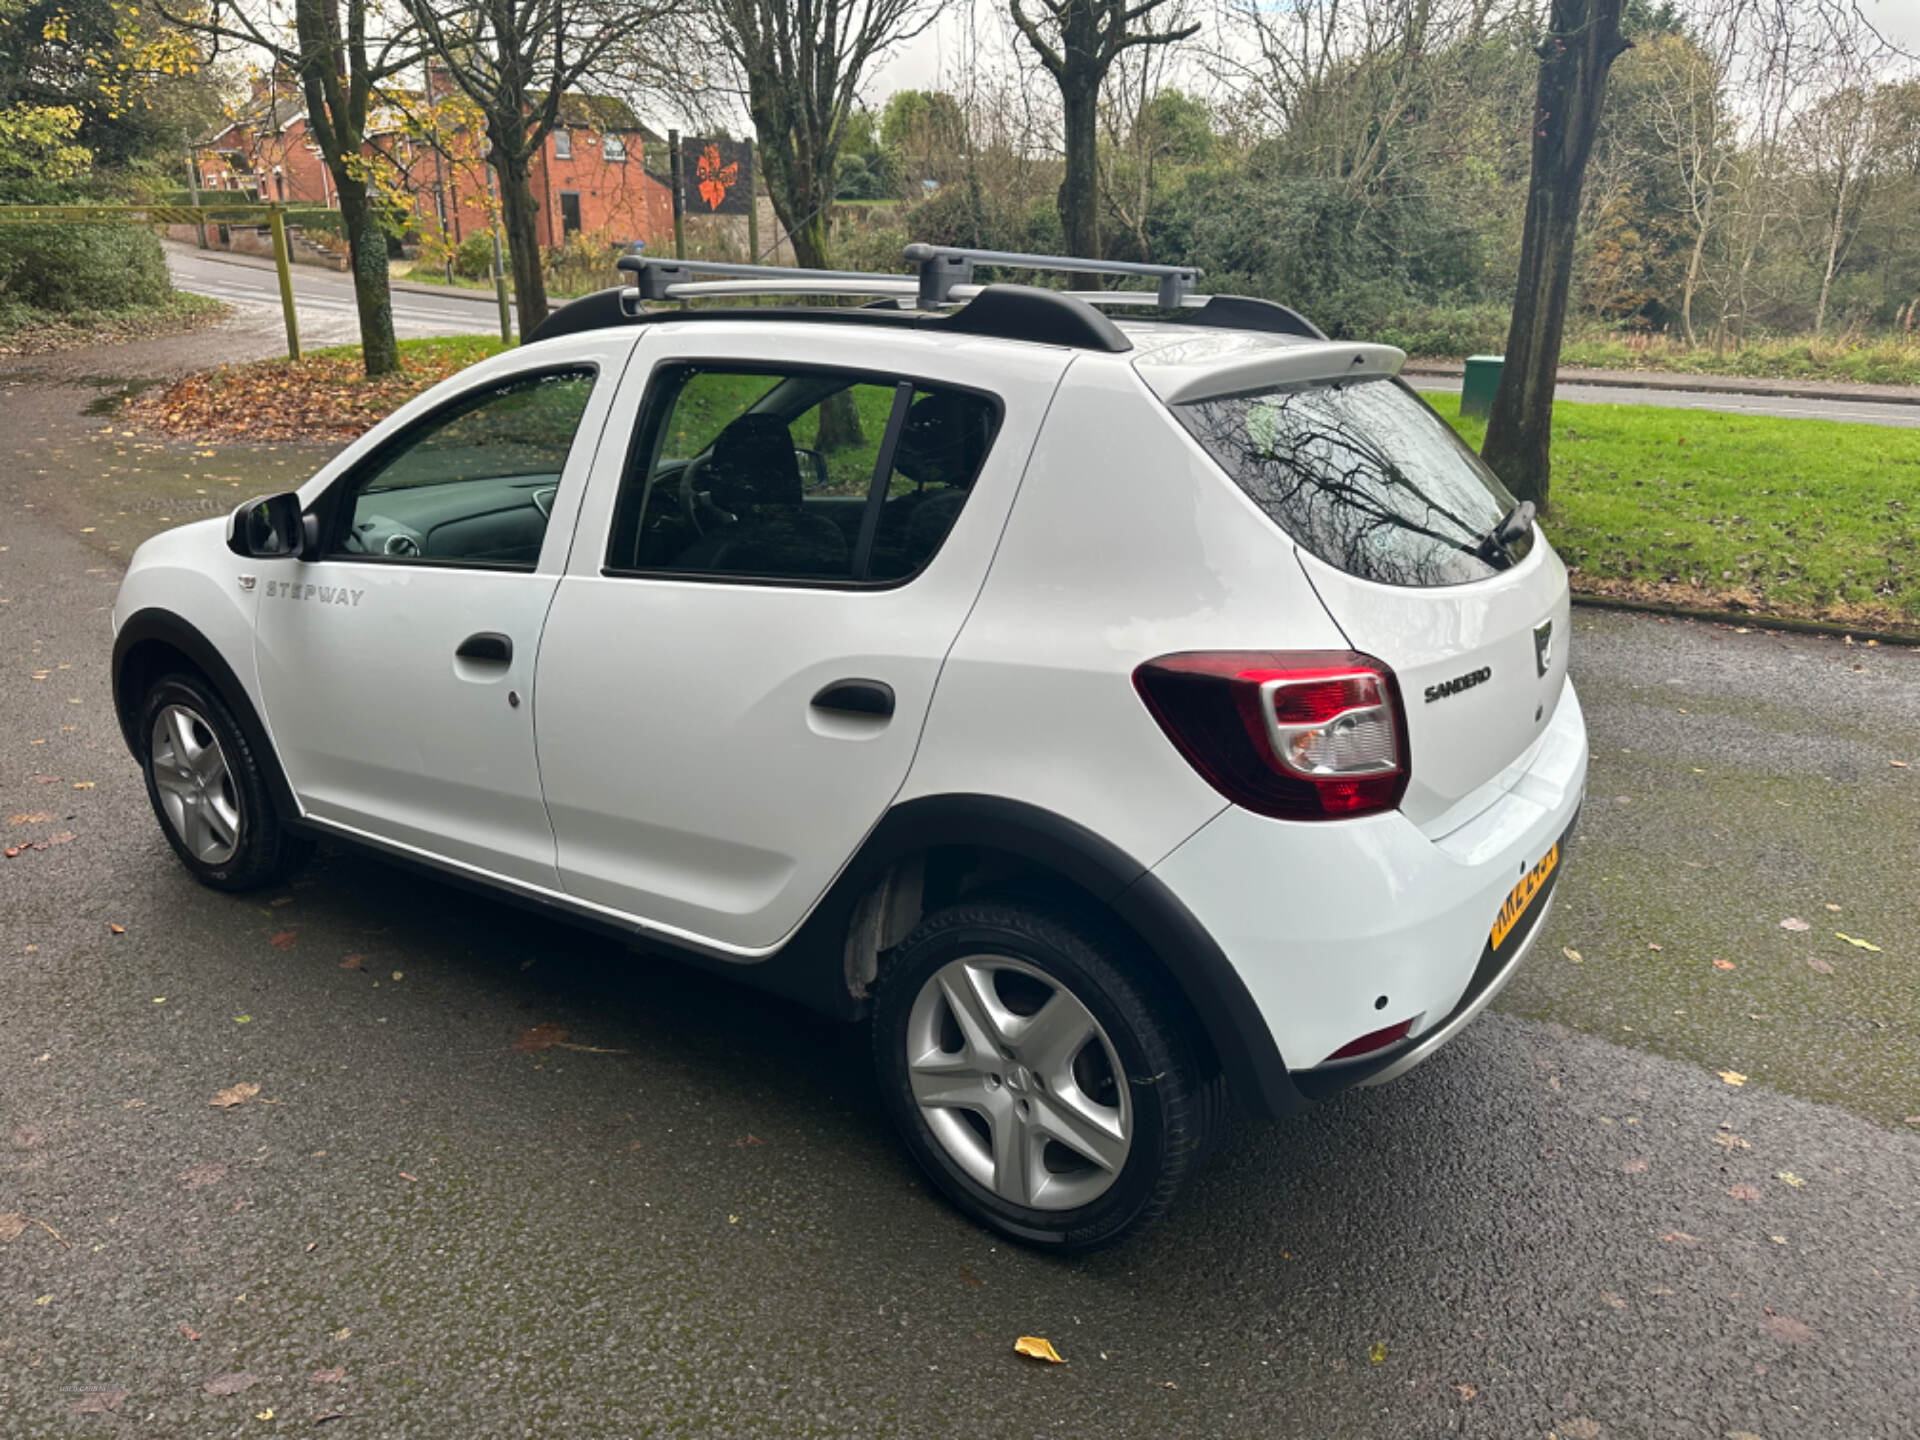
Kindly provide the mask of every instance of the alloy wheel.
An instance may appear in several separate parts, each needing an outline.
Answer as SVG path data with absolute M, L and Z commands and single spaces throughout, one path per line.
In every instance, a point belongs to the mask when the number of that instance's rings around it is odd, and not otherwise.
M 167 822 L 186 849 L 205 865 L 220 865 L 232 859 L 239 849 L 243 819 L 238 792 L 216 735 L 204 718 L 184 705 L 165 705 L 155 717 L 150 743 L 150 761 L 153 778 Z
M 1133 1135 L 1133 1115 L 1124 1070 L 1107 1034 L 1087 1006 L 1053 976 L 1016 958 L 988 954 L 952 960 L 930 975 L 914 1001 L 907 1024 L 907 1069 L 914 1100 L 937 1142 L 962 1172 L 1006 1202 L 1039 1210 L 1067 1210 L 1090 1203 L 1111 1188 L 1125 1166 Z

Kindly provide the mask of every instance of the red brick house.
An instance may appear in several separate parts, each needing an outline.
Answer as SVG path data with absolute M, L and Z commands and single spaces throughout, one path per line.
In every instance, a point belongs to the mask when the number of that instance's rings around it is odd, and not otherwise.
M 672 235 L 671 194 L 666 177 L 666 145 L 621 100 L 575 93 L 563 97 L 562 122 L 547 139 L 535 162 L 532 181 L 542 247 L 555 249 L 576 233 L 609 246 L 639 239 L 656 249 Z M 394 91 L 384 112 L 373 119 L 366 151 L 383 190 L 415 211 L 417 233 L 442 236 L 451 244 L 492 227 L 493 210 L 477 117 L 436 72 L 430 103 L 420 91 Z M 258 200 L 339 208 L 332 177 L 309 135 L 303 94 L 285 75 L 257 77 L 250 96 L 227 123 L 193 148 L 200 186 L 209 192 L 241 191 Z

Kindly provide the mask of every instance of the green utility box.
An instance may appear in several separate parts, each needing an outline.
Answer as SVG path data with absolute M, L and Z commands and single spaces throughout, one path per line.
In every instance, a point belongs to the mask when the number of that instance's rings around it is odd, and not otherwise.
M 1460 415 L 1485 417 L 1489 415 L 1501 376 L 1504 361 L 1501 355 L 1478 355 L 1467 357 L 1459 410 Z

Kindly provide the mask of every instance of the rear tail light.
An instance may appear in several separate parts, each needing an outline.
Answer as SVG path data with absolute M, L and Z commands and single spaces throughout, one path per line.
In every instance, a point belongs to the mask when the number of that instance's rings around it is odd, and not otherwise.
M 1346 818 L 1397 808 L 1408 781 L 1408 752 L 1405 720 L 1395 676 L 1384 663 L 1358 652 L 1191 652 L 1164 656 L 1141 665 L 1134 673 L 1135 686 L 1157 721 L 1190 764 L 1230 801 L 1264 815 L 1295 820 Z

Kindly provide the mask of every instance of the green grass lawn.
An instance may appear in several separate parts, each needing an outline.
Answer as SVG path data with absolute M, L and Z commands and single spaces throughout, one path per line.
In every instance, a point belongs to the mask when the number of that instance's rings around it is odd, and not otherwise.
M 1559 403 L 1554 408 L 1552 506 L 1543 528 L 1574 572 L 1576 589 L 1699 605 L 1748 607 L 1778 614 L 1912 628 L 1920 612 L 1920 430 L 1848 423 L 1744 416 L 1669 407 Z M 1484 436 L 1484 421 L 1456 418 L 1457 400 L 1439 396 L 1442 412 L 1476 449 Z

